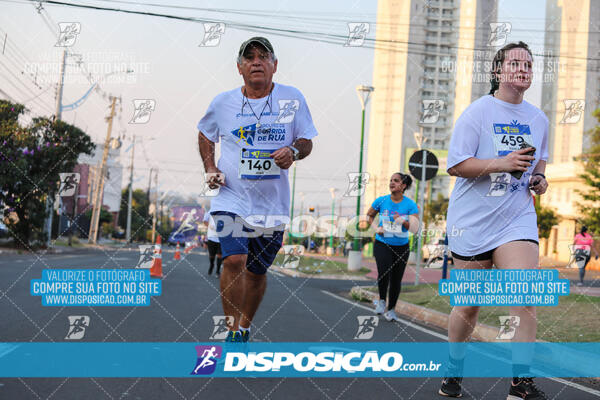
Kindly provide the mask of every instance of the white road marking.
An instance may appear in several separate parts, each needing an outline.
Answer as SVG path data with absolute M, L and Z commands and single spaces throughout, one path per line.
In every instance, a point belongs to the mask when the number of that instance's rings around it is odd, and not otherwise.
M 571 382 L 561 378 L 550 378 L 546 378 L 554 381 L 574 388 L 588 393 L 596 396 L 600 398 L 600 391 L 587 387 L 577 383 Z M 447 336 L 412 323 L 401 318 L 400 317 L 399 322 L 418 330 L 429 334 L 436 337 L 447 341 L 448 337 Z M 348 303 L 352 305 L 369 311 L 374 312 L 373 308 L 364 305 L 357 302 L 352 301 L 345 298 L 324 290 L 321 290 L 321 292 L 344 302 Z
M 439 333 L 420 326 L 416 324 L 412 323 L 401 318 L 399 318 L 399 322 L 400 322 L 417 330 L 424 332 L 441 339 L 447 341 L 448 337 L 444 335 Z M 321 290 L 323 293 L 333 297 L 357 307 L 370 311 L 374 314 L 374 309 L 366 306 L 357 302 L 352 301 L 324 290 Z

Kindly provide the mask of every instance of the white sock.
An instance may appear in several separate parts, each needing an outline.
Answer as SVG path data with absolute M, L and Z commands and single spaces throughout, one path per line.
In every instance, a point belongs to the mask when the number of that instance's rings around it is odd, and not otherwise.
M 241 333 L 250 332 L 250 327 L 246 328 L 245 328 L 241 326 L 239 326 L 238 329 Z

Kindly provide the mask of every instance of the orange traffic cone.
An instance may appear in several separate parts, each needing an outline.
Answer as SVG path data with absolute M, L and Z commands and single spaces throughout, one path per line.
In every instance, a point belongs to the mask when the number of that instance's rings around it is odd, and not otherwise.
M 191 245 L 190 247 L 189 242 L 185 242 L 184 245 L 184 253 L 185 255 L 189 254 L 189 253 L 191 250 Z
M 176 248 L 176 250 L 174 256 L 174 260 L 181 260 L 180 246 L 178 241 L 176 247 Z
M 154 251 L 154 257 L 150 271 L 151 277 L 163 278 L 162 269 L 162 257 L 161 240 L 161 236 L 158 234 L 157 238 Z

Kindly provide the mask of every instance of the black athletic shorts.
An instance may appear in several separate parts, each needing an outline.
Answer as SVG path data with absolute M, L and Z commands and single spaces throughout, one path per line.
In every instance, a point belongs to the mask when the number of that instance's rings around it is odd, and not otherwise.
M 209 253 L 209 257 L 213 257 L 217 254 L 221 254 L 221 247 L 219 242 L 215 242 L 210 240 L 207 240 L 206 245 L 207 243 L 207 248 Z
M 493 249 L 473 256 L 464 256 L 451 252 L 453 258 L 465 261 L 484 261 L 491 260 L 493 252 L 496 248 Z M 540 244 L 536 241 L 531 239 L 521 239 L 515 241 L 522 241 L 531 242 L 536 244 L 538 245 Z

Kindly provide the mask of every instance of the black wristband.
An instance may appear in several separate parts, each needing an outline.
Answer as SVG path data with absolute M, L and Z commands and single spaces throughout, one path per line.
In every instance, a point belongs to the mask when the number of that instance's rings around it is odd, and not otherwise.
M 546 179 L 545 175 L 542 173 L 537 173 L 533 174 L 533 176 L 537 176 L 537 175 L 541 176 L 545 179 Z

